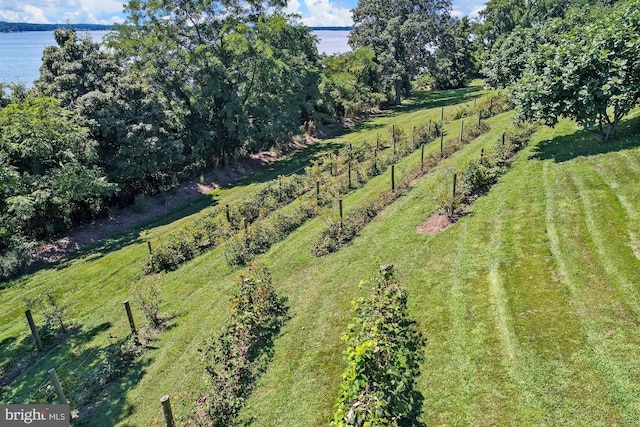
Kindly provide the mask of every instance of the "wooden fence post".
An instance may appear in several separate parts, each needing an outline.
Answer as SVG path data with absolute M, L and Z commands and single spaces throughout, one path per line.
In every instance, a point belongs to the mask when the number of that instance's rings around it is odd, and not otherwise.
M 128 319 L 132 335 L 136 336 L 137 332 L 132 314 L 129 302 L 128 300 L 124 300 L 124 305 Z
M 64 392 L 61 386 L 56 373 L 55 368 L 51 368 L 48 372 L 53 386 L 55 390 L 58 397 L 58 400 L 60 404 L 66 404 L 68 403 L 64 394 Z
M 478 127 L 480 126 L 481 122 L 481 120 L 482 110 L 479 110 L 478 113 L 478 119 L 477 123 Z
M 351 189 L 352 187 L 352 182 L 351 165 L 351 161 L 349 161 L 348 164 L 348 189 Z
M 445 106 L 441 107 L 441 121 L 443 125 L 444 123 L 444 107 Z
M 318 179 L 316 182 L 316 194 L 317 204 L 319 204 L 320 200 L 320 182 Z
M 444 153 L 444 148 L 443 150 L 444 144 L 444 134 L 442 130 L 440 140 L 440 153 L 442 157 Z
M 422 143 L 421 148 L 421 171 L 423 171 L 424 163 L 424 153 L 425 145 L 426 144 Z
M 484 148 L 481 148 L 480 153 L 480 162 L 483 162 L 484 160 Z
M 505 146 L 506 132 L 503 132 L 501 138 L 502 146 Z
M 33 319 L 30 309 L 29 309 L 25 311 L 25 312 L 32 336 L 37 348 L 39 351 L 43 349 L 43 347 L 41 339 L 36 325 Z
M 412 147 L 415 147 L 416 131 L 416 126 L 413 126 L 412 137 Z
M 396 154 L 396 140 L 395 129 L 395 125 L 392 125 L 392 141 L 393 151 L 394 157 Z
M 462 143 L 463 135 L 464 124 L 464 120 L 461 121 L 461 122 L 459 138 L 459 142 Z
M 152 255 L 152 246 L 150 241 L 147 241 L 148 251 L 149 255 Z
M 395 191 L 395 165 L 391 165 L 391 187 L 392 191 Z
M 244 242 L 246 247 L 248 247 L 249 243 L 248 240 L 248 221 L 246 217 L 243 217 L 242 220 L 244 232 Z
M 340 225 L 341 230 L 343 227 L 343 200 L 341 197 L 339 200 L 339 209 Z
M 231 223 L 230 213 L 230 209 L 229 204 L 226 204 L 225 207 L 226 218 L 228 223 Z
M 454 174 L 453 177 L 453 184 L 452 195 L 455 200 L 456 194 L 457 176 L 457 175 L 458 174 Z
M 378 149 L 377 144 L 374 152 L 373 165 L 374 173 L 377 174 L 377 153 Z
M 164 417 L 166 425 L 166 427 L 175 427 L 175 423 L 172 412 L 169 395 L 164 395 L 160 400 L 160 401 L 162 405 Z

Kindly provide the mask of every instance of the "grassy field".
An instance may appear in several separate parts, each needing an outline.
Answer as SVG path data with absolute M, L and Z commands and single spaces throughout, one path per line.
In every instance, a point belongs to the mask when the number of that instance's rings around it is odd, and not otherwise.
M 265 254 L 277 291 L 288 299 L 290 318 L 276 341 L 272 361 L 241 415 L 256 426 L 311 426 L 328 424 L 344 365 L 342 336 L 351 318 L 351 300 L 363 293 L 357 283 L 374 272 L 380 263 L 392 263 L 408 292 L 411 313 L 428 340 L 418 389 L 424 397 L 422 421 L 429 425 L 636 425 L 640 424 L 639 298 L 640 276 L 640 139 L 637 135 L 640 113 L 636 112 L 622 126 L 620 139 L 601 145 L 568 121 L 561 122 L 555 129 L 542 128 L 515 161 L 510 172 L 473 204 L 465 216 L 449 229 L 432 237 L 414 231 L 436 208 L 435 195 L 454 171 L 492 145 L 512 121 L 509 113 L 488 119 L 492 130 L 447 159 L 365 228 L 359 237 L 337 253 L 316 259 L 308 250 L 326 226 L 327 217 L 312 219 Z M 104 348 L 128 334 L 128 325 L 121 302 L 131 298 L 130 286 L 136 280 L 147 251 L 145 239 L 158 240 L 206 205 L 235 201 L 276 175 L 297 171 L 313 157 L 351 141 L 374 140 L 376 133 L 385 134 L 391 123 L 408 129 L 440 117 L 440 110 L 483 94 L 477 86 L 461 91 L 420 93 L 413 102 L 360 123 L 353 131 L 308 147 L 249 179 L 213 193 L 195 205 L 83 253 L 76 258 L 7 284 L 0 291 L 0 368 L 6 376 L 17 358 L 26 363 L 1 396 L 2 403 L 56 399 L 47 385 L 47 369 L 56 367 L 64 387 L 72 391 L 97 369 Z M 92 411 L 86 417 L 88 425 L 164 425 L 158 398 L 170 393 L 175 416 L 183 421 L 206 388 L 205 365 L 201 350 L 228 317 L 229 298 L 236 285 L 239 269 L 227 267 L 220 247 L 205 253 L 165 277 L 163 311 L 174 316 L 168 329 L 161 333 L 122 379 L 101 390 Z M 23 298 L 37 295 L 50 288 L 68 307 L 72 323 L 80 327 L 68 339 L 39 358 L 33 353 L 24 315 Z M 343 198 L 347 212 L 388 188 L 389 174 L 382 174 Z M 401 174 L 419 162 L 419 151 L 402 160 L 395 169 Z M 450 135 L 457 135 L 459 121 L 446 126 Z M 426 153 L 438 150 L 438 143 L 429 144 Z

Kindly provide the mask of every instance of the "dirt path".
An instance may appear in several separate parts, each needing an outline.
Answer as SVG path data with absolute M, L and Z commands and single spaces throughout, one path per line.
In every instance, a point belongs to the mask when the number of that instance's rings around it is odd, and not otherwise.
M 164 215 L 186 206 L 214 189 L 219 188 L 253 173 L 283 157 L 301 148 L 333 135 L 369 116 L 367 113 L 356 119 L 351 119 L 346 122 L 326 126 L 318 133 L 318 137 L 306 136 L 306 143 L 290 143 L 278 153 L 271 151 L 266 151 L 251 155 L 241 161 L 237 171 L 233 170 L 231 166 L 219 169 L 216 177 L 212 171 L 202 176 L 205 179 L 195 178 L 182 183 L 173 191 L 150 197 L 148 207 L 144 212 L 136 212 L 134 206 L 129 206 L 120 210 L 109 218 L 99 219 L 92 223 L 74 228 L 63 236 L 39 247 L 35 250 L 32 265 L 26 269 L 32 271 L 44 265 L 56 262 L 73 253 L 105 239 L 118 235 Z
M 56 240 L 43 245 L 37 248 L 34 254 L 34 266 L 56 262 L 74 252 L 82 249 L 99 241 L 125 232 L 140 226 L 145 223 L 186 206 L 214 189 L 219 188 L 244 177 L 277 160 L 280 156 L 270 152 L 261 152 L 243 160 L 235 172 L 230 166 L 218 170 L 217 178 L 212 172 L 204 174 L 203 179 L 194 178 L 182 183 L 172 191 L 157 195 L 148 197 L 148 207 L 142 212 L 137 212 L 134 206 L 125 207 L 110 217 L 97 220 L 93 223 L 77 227 Z M 301 147 L 292 147 L 288 152 Z

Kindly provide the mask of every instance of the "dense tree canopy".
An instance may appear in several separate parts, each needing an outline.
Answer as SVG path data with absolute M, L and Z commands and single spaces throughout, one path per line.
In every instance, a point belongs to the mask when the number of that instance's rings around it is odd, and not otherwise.
M 440 38 L 440 43 L 434 54 L 433 62 L 430 68 L 430 74 L 432 78 L 432 85 L 434 89 L 453 89 L 466 86 L 477 71 L 477 66 L 474 60 L 474 53 L 475 47 L 470 39 L 471 27 L 469 19 L 465 16 L 463 19 L 449 18 L 444 20 L 444 24 Z
M 174 174 L 184 163 L 184 146 L 181 135 L 180 122 L 174 119 L 166 101 L 144 80 L 135 75 L 111 52 L 102 49 L 88 37 L 78 37 L 74 31 L 61 29 L 53 32 L 58 46 L 49 46 L 44 50 L 40 76 L 34 88 L 38 93 L 59 99 L 65 107 L 75 112 L 77 121 L 89 130 L 91 138 L 97 142 L 98 163 L 105 171 L 110 181 L 119 184 L 122 196 L 127 198 L 141 191 L 152 191 L 172 180 Z
M 322 95 L 320 108 L 325 112 L 333 116 L 340 118 L 347 116 L 353 116 L 361 112 L 375 107 L 381 103 L 385 97 L 381 90 L 377 73 L 377 67 L 373 50 L 369 48 L 360 48 L 355 51 L 327 57 L 322 60 L 323 67 L 322 79 L 319 86 Z
M 592 129 L 605 141 L 615 134 L 618 123 L 638 102 L 640 95 L 640 12 L 634 2 L 617 8 L 608 15 L 588 25 L 581 25 L 565 35 L 560 36 L 556 43 L 542 45 L 531 58 L 522 76 L 513 87 L 513 96 L 521 118 L 532 120 L 541 120 L 550 125 L 557 123 L 559 117 L 567 117 L 575 120 L 584 127 Z
M 500 37 L 508 35 L 517 28 L 529 28 L 543 23 L 553 18 L 563 18 L 567 12 L 573 8 L 586 8 L 587 6 L 608 5 L 614 4 L 618 0 L 541 0 L 533 1 L 511 0 L 490 0 L 486 2 L 485 7 L 480 13 L 483 22 L 478 35 L 482 41 L 489 49 Z
M 428 65 L 432 50 L 438 45 L 444 19 L 448 18 L 451 7 L 451 0 L 360 0 L 353 12 L 354 27 L 350 34 L 349 43 L 353 48 L 368 47 L 374 51 L 380 79 L 386 92 L 393 93 L 394 103 L 399 104 L 403 93 L 408 96 L 411 88 L 410 83 Z
M 189 134 L 188 156 L 195 160 L 211 161 L 213 157 L 242 150 L 253 151 L 288 140 L 303 121 L 312 115 L 317 97 L 318 57 L 313 36 L 308 28 L 291 24 L 286 16 L 277 13 L 282 1 L 246 2 L 132 1 L 128 5 L 129 20 L 112 44 L 171 104 L 175 115 Z
M 53 32 L 57 45 L 46 47 L 43 53 L 39 79 L 35 82 L 36 90 L 43 95 L 59 99 L 64 107 L 72 107 L 82 95 L 95 90 L 103 90 L 114 85 L 114 79 L 120 72 L 120 67 L 113 54 L 101 49 L 99 44 L 94 42 L 89 35 L 79 37 L 73 29 L 58 29 Z
M 76 220 L 88 217 L 100 211 L 104 197 L 113 195 L 118 187 L 108 182 L 97 164 L 96 144 L 89 139 L 87 130 L 74 123 L 70 112 L 64 110 L 54 98 L 29 97 L 24 100 L 13 103 L 0 110 L 0 180 L 3 184 L 0 191 L 0 227 L 13 233 L 35 238 L 48 237 Z
M 577 28 L 587 25 L 608 13 L 608 9 L 597 6 L 586 9 L 574 8 L 565 13 L 565 18 L 555 18 L 528 28 L 519 27 L 499 39 L 494 45 L 484 61 L 482 72 L 485 78 L 485 84 L 492 88 L 506 88 L 518 81 L 527 66 L 528 62 L 537 51 L 539 47 L 546 44 L 557 45 L 561 37 Z

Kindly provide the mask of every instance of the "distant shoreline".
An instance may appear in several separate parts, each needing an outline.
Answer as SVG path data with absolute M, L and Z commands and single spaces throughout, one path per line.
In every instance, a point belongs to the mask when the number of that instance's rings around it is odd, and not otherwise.
M 51 32 L 57 29 L 62 28 L 72 29 L 78 31 L 108 31 L 117 29 L 118 25 L 86 24 L 45 24 L 23 23 L 17 23 L 0 21 L 0 33 L 32 32 L 43 31 Z M 325 27 L 309 27 L 313 31 L 351 31 L 352 27 L 348 26 L 344 27 L 336 26 L 329 26 Z

